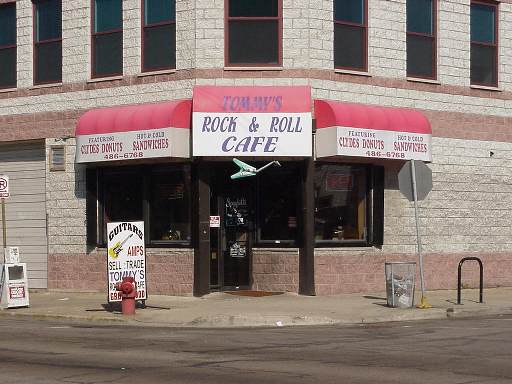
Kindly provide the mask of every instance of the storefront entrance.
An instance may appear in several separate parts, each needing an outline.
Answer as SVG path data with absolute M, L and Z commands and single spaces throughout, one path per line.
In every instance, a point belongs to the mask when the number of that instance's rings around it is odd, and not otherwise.
M 231 180 L 230 175 L 235 172 L 232 163 L 221 163 L 212 167 L 210 211 L 213 222 L 210 228 L 210 281 L 211 289 L 228 290 L 249 289 L 251 284 L 250 277 L 252 234 L 254 219 L 253 191 L 256 181 L 251 179 Z M 216 217 L 220 218 L 217 223 Z

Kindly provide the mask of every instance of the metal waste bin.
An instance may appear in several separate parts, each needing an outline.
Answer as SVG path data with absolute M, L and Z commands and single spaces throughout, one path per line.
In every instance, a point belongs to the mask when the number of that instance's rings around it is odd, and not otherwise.
M 387 299 L 387 305 L 390 307 L 411 308 L 414 304 L 415 275 L 416 267 L 416 262 L 389 262 L 385 264 L 386 285 Z

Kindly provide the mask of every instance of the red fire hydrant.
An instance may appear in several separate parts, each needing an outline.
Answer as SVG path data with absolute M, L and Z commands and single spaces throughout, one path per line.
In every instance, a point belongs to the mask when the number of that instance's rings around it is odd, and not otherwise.
M 135 304 L 136 304 L 135 300 L 137 293 L 135 281 L 134 277 L 123 277 L 122 283 L 116 283 L 116 290 L 121 291 L 122 293 L 122 301 L 121 305 L 122 309 L 122 315 L 135 315 Z

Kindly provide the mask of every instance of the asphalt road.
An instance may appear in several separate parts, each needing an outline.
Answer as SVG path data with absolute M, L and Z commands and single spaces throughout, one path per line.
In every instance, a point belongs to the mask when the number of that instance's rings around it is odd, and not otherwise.
M 245 383 L 344 383 L 414 384 L 419 383 L 439 384 L 450 383 L 512 383 L 512 317 L 500 317 L 489 319 L 465 319 L 371 325 L 355 327 L 313 327 L 258 329 L 176 329 L 131 327 L 93 323 L 73 323 L 10 319 L 0 319 L 0 384 L 20 383 L 135 383 L 139 384 L 168 383 Z

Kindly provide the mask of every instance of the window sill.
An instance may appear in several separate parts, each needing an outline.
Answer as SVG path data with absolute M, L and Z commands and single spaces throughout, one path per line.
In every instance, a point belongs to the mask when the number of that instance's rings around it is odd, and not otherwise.
M 314 242 L 314 249 L 332 249 L 349 248 L 353 250 L 355 248 L 368 249 L 373 247 L 373 245 L 369 244 L 364 241 L 356 240 L 350 240 L 346 240 L 336 241 L 331 241 L 327 240 L 322 242 Z
M 57 83 L 53 83 L 43 84 L 36 84 L 31 87 L 30 88 L 30 89 L 34 89 L 49 88 L 62 86 L 64 84 L 61 82 Z
M 251 67 L 253 66 L 242 67 L 238 67 L 234 66 L 232 67 L 224 67 L 225 72 L 226 71 L 282 71 L 284 67 L 280 66 L 270 67 L 271 66 L 256 67 L 258 66 Z
M 472 89 L 475 89 L 491 91 L 501 92 L 503 91 L 501 88 L 492 86 L 474 85 L 470 85 L 471 90 Z
M 288 244 L 290 245 L 286 247 L 274 247 L 267 245 L 262 244 L 258 245 L 254 245 L 252 248 L 253 253 L 254 251 L 258 252 L 258 251 L 262 252 L 266 251 L 275 252 L 290 253 L 290 251 L 296 251 L 298 252 L 300 248 L 295 245 Z
M 372 245 L 353 245 L 341 244 L 336 246 L 332 244 L 326 244 L 322 246 L 317 244 L 316 243 L 314 247 L 315 251 L 326 252 L 336 252 L 334 251 L 342 252 L 344 251 L 348 252 L 361 251 L 365 252 L 372 251 L 380 251 L 379 247 Z
M 361 71 L 350 70 L 340 69 L 335 69 L 334 72 L 340 74 L 345 74 L 361 76 L 370 77 L 372 76 L 369 72 Z
M 162 70 L 143 72 L 139 73 L 135 76 L 140 77 L 144 77 L 146 76 L 157 75 L 172 74 L 177 72 L 177 70 L 175 69 L 168 69 L 166 70 Z
M 15 88 L 6 88 L 0 89 L 0 93 L 6 93 L 15 91 L 19 88 L 13 87 Z
M 297 243 L 292 241 L 286 241 L 282 240 L 284 241 L 271 241 L 259 242 L 253 245 L 253 248 L 262 249 L 280 249 L 282 248 L 287 249 L 294 248 L 298 248 Z
M 108 81 L 118 80 L 122 80 L 123 79 L 123 75 L 120 75 L 116 76 L 104 77 L 94 78 L 87 80 L 87 83 L 94 83 Z
M 147 252 L 155 254 L 162 253 L 171 253 L 177 251 L 195 249 L 191 244 L 185 245 L 169 244 L 168 246 L 158 245 L 159 246 L 147 244 L 145 246 Z M 105 253 L 109 250 L 104 246 L 91 246 L 94 247 L 92 252 Z
M 440 81 L 434 79 L 430 79 L 413 77 L 406 77 L 406 80 L 412 82 L 424 83 L 431 84 L 441 85 Z

